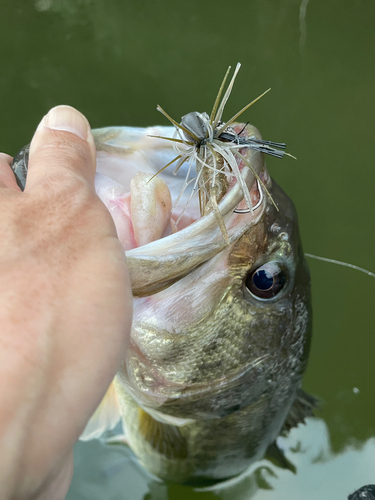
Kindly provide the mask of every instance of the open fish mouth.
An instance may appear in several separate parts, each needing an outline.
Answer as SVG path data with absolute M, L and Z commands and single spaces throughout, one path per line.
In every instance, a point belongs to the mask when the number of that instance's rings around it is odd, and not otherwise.
M 192 196 L 191 190 L 186 190 L 181 194 L 181 188 L 186 176 L 186 169 L 182 168 L 174 176 L 170 168 L 162 171 L 154 178 L 166 184 L 170 193 L 172 210 L 169 216 L 170 220 L 166 227 L 154 217 L 149 217 L 148 224 L 153 233 L 150 237 L 153 241 L 147 241 L 147 237 L 137 238 L 138 226 L 144 227 L 144 221 L 137 220 L 140 204 L 144 208 L 154 179 L 149 182 L 174 156 L 175 152 L 171 144 L 154 138 L 153 135 L 162 135 L 166 137 L 173 137 L 174 127 L 152 127 L 143 129 L 122 127 L 113 127 L 93 130 L 97 150 L 97 169 L 96 190 L 113 215 L 120 239 L 125 247 L 132 283 L 133 295 L 144 296 L 162 289 L 192 270 L 238 240 L 248 229 L 258 221 L 264 210 L 263 194 L 254 174 L 245 163 L 238 162 L 242 178 L 249 190 L 253 208 L 247 211 L 243 191 L 239 182 L 232 182 L 226 194 L 218 204 L 218 208 L 224 220 L 228 233 L 227 241 L 223 236 L 213 212 L 200 216 L 198 200 L 198 196 Z M 260 173 L 266 186 L 270 181 L 264 166 L 263 156 L 260 152 L 247 149 L 246 158 L 254 170 Z M 143 185 L 143 192 L 132 194 L 132 181 L 140 171 L 146 175 Z M 248 126 L 248 135 L 261 138 L 255 127 Z M 121 224 L 132 237 L 124 241 L 121 236 L 122 231 Z M 160 224 L 158 236 L 155 237 L 155 224 Z M 154 204 L 148 212 L 156 213 Z M 182 211 L 184 216 L 175 225 Z M 162 198 L 157 203 L 166 203 Z M 144 211 L 147 216 L 147 207 Z

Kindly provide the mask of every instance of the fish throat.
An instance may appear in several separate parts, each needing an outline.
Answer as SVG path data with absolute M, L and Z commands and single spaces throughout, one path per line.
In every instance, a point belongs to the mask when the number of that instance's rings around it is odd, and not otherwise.
M 211 155 L 205 158 L 205 147 L 199 149 L 198 157 L 200 161 L 197 162 L 199 179 L 199 198 L 200 212 L 201 216 L 208 215 L 211 211 L 218 212 L 217 205 L 227 193 L 229 187 L 229 183 L 225 171 L 224 158 L 214 150 L 212 150 Z
M 198 154 L 199 161 L 197 161 L 199 181 L 198 185 L 199 189 L 199 199 L 200 215 L 203 216 L 213 212 L 225 240 L 229 240 L 227 229 L 225 223 L 218 207 L 218 204 L 228 192 L 229 184 L 225 170 L 225 162 L 224 158 L 209 146 L 200 146 Z M 211 154 L 207 158 L 206 151 L 206 147 L 211 148 Z

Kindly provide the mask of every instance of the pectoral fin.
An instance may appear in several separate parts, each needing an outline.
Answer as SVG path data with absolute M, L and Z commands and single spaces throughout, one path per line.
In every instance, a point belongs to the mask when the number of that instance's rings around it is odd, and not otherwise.
M 313 396 L 310 395 L 301 389 L 298 389 L 294 403 L 291 407 L 281 432 L 283 434 L 302 423 L 304 423 L 306 418 L 309 417 L 314 416 L 314 409 L 319 407 L 319 400 Z M 296 468 L 293 463 L 288 460 L 281 449 L 279 447 L 275 441 L 268 448 L 266 452 L 265 458 L 281 468 L 290 470 L 291 472 L 296 473 Z
M 282 430 L 282 433 L 287 432 L 294 427 L 298 426 L 299 423 L 304 423 L 306 418 L 314 416 L 314 409 L 319 407 L 319 400 L 313 396 L 307 393 L 301 389 L 298 389 L 297 393 L 296 398 L 290 410 Z
M 265 456 L 266 460 L 267 459 L 278 467 L 284 469 L 290 470 L 292 473 L 296 473 L 296 468 L 294 464 L 287 459 L 283 452 L 278 446 L 276 442 L 273 442 L 267 449 Z
M 119 405 L 113 380 L 102 401 L 88 422 L 84 431 L 79 439 L 84 441 L 88 440 L 101 438 L 105 432 L 114 428 L 121 419 L 119 409 Z

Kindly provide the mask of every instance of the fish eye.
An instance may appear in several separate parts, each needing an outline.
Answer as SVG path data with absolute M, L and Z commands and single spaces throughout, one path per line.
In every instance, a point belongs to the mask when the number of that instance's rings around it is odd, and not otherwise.
M 245 281 L 245 284 L 250 293 L 257 298 L 268 299 L 275 297 L 283 288 L 287 280 L 287 273 L 275 262 L 267 262 L 249 273 Z

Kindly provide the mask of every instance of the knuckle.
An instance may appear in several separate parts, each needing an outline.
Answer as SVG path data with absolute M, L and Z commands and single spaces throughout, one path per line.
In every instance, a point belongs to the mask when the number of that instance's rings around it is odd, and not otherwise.
M 89 158 L 89 153 L 87 144 L 83 144 L 77 141 L 68 140 L 66 137 L 59 137 L 57 140 L 49 141 L 42 143 L 34 153 L 32 160 L 36 159 L 39 160 L 46 160 L 50 162 L 57 163 L 61 162 L 65 163 L 78 163 L 76 162 L 85 163 Z

